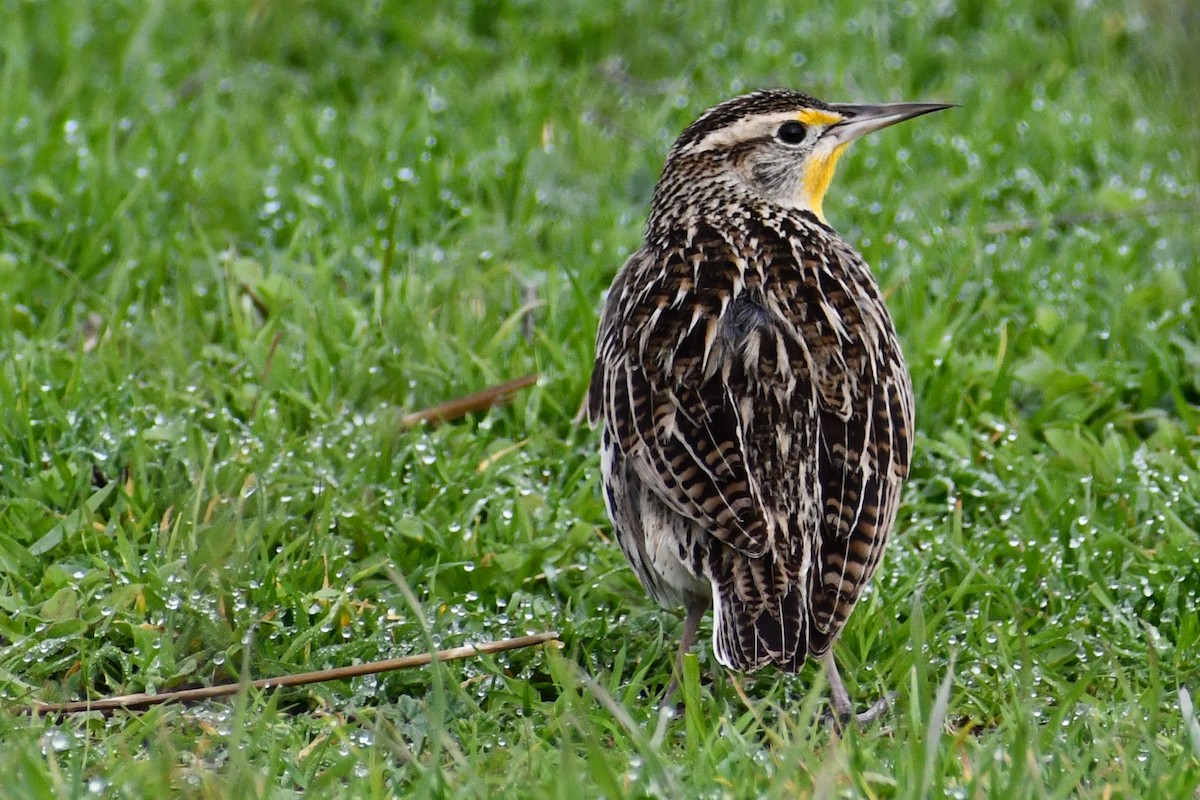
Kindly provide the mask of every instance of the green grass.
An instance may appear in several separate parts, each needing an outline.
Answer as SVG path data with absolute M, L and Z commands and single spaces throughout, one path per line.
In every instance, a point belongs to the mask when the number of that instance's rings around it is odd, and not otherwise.
M 1182 710 L 1180 689 L 1200 706 L 1200 134 L 1197 12 L 1186 2 L 909 4 L 885 14 L 855 4 L 733 3 L 470 2 L 43 3 L 0 1 L 0 755 L 6 797 L 717 797 L 1198 798 L 1200 726 Z M 704 647 L 688 667 L 683 718 L 661 721 L 653 706 L 668 678 L 681 618 L 648 602 L 610 538 L 598 492 L 595 434 L 574 422 L 588 377 L 599 296 L 637 241 L 656 174 L 673 136 L 703 108 L 744 89 L 784 84 L 838 101 L 947 100 L 962 106 L 860 142 L 840 170 L 825 211 L 871 262 L 888 291 L 917 387 L 920 436 L 897 537 L 836 653 L 859 702 L 898 692 L 887 721 L 836 739 L 818 719 L 825 693 L 815 664 L 793 679 L 765 673 L 729 681 Z M 53 722 L 12 714 L 16 706 L 332 667 L 549 628 L 562 633 L 562 652 L 534 650 L 224 702 Z M 508 407 L 435 429 L 399 430 L 397 415 L 534 370 L 543 380 Z M 420 602 L 409 604 L 388 567 L 402 574 Z

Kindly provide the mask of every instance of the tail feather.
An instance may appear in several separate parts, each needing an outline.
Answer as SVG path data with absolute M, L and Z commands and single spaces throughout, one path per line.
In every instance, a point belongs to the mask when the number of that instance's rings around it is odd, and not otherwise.
M 781 591 L 760 594 L 755 592 L 738 592 L 735 580 L 723 585 L 714 585 L 714 650 L 718 661 L 727 667 L 751 673 L 770 663 L 782 671 L 797 672 L 808 656 L 808 616 L 805 612 L 805 600 L 799 586 L 793 584 L 780 587 Z

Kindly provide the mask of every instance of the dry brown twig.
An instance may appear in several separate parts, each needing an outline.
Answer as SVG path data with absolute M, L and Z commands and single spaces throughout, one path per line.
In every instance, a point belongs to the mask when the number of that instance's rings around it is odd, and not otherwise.
M 409 428 L 421 423 L 439 424 L 455 420 L 473 412 L 480 411 L 509 402 L 516 392 L 535 384 L 540 376 L 535 373 L 496 385 L 472 394 L 450 400 L 432 407 L 404 415 L 400 420 L 400 427 Z
M 136 693 L 83 701 L 60 703 L 37 703 L 29 706 L 11 709 L 11 713 L 61 717 L 71 714 L 91 712 L 134 711 L 169 702 L 192 702 L 234 695 L 246 688 L 262 690 L 340 680 L 429 665 L 435 661 L 443 662 L 508 651 L 558 641 L 557 632 L 545 632 L 531 635 L 447 649 L 433 652 L 330 669 L 286 675 L 243 682 L 155 693 Z

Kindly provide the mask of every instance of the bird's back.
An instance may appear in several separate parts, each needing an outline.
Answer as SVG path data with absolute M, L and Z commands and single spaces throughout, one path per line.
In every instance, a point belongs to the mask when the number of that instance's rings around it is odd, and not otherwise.
M 874 571 L 895 518 L 899 491 L 911 454 L 912 394 L 895 331 L 877 286 L 864 262 L 826 225 L 807 212 L 760 206 L 736 215 L 704 213 L 664 229 L 627 262 L 606 304 L 589 400 L 590 416 L 602 421 L 606 496 L 619 539 L 645 586 L 663 603 L 683 602 L 707 583 L 717 614 L 713 635 L 719 661 L 749 671 L 769 663 L 794 672 L 810 653 L 824 653 L 841 628 Z M 685 573 L 668 586 L 663 551 L 676 553 Z

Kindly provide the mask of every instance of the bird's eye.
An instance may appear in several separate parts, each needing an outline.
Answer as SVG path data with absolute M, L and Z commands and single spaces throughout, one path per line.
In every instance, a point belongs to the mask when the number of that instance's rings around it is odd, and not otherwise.
M 779 141 L 785 144 L 794 145 L 802 143 L 805 137 L 807 129 L 805 125 L 795 121 L 789 121 L 782 124 L 776 132 L 776 136 Z

